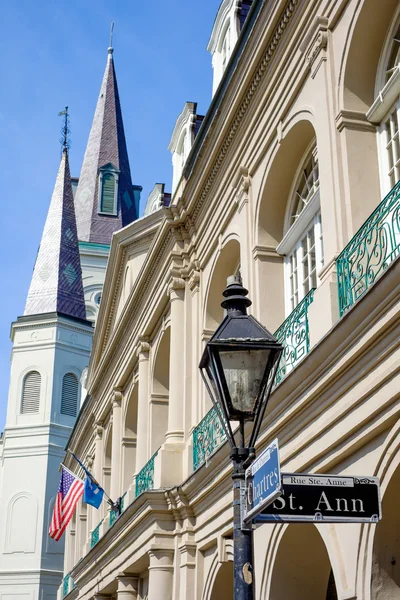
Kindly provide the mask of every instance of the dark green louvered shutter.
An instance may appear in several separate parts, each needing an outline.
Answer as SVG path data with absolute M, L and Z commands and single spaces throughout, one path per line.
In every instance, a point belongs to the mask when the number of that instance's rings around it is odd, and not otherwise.
M 112 174 L 108 173 L 103 173 L 102 180 L 101 208 L 101 213 L 114 214 L 115 212 L 114 204 L 115 192 L 115 185 L 116 183 L 115 178 Z
M 36 371 L 32 371 L 26 375 L 24 379 L 23 386 L 21 404 L 21 414 L 27 414 L 38 413 L 39 411 L 40 398 L 41 378 L 40 373 Z
M 78 380 L 76 376 L 71 373 L 67 373 L 63 378 L 62 386 L 61 407 L 61 414 L 62 414 L 74 417 L 77 415 L 78 393 Z

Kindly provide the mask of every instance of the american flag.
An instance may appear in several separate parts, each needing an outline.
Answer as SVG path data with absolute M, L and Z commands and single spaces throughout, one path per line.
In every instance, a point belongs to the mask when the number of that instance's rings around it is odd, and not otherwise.
M 84 491 L 84 485 L 83 481 L 75 477 L 72 473 L 62 466 L 62 473 L 57 495 L 54 506 L 52 518 L 49 530 L 49 536 L 58 541 L 64 532 L 72 516 L 76 506 Z

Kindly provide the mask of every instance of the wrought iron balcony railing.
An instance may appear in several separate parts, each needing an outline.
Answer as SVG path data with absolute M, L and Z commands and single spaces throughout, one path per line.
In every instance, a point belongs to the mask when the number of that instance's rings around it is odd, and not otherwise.
M 100 528 L 104 520 L 103 518 L 102 520 L 92 532 L 91 536 L 91 540 L 90 547 L 92 548 L 99 542 L 100 536 Z
M 69 573 L 65 575 L 63 579 L 62 592 L 62 596 L 63 598 L 69 593 L 70 589 L 70 580 L 71 578 Z
M 120 513 L 116 510 L 111 510 L 109 516 L 109 526 L 111 527 L 120 515 Z M 126 492 L 121 498 L 121 515 L 124 510 L 125 500 Z
M 149 460 L 137 475 L 135 483 L 135 497 L 139 496 L 143 492 L 154 488 L 154 465 L 155 459 L 158 453 L 159 449 L 158 449 Z
M 193 431 L 193 470 L 195 470 L 204 463 L 209 456 L 226 440 L 226 435 L 221 422 L 222 417 L 218 412 L 214 405 L 195 428 Z
M 278 385 L 285 376 L 294 369 L 297 364 L 309 351 L 309 339 L 308 306 L 312 303 L 314 296 L 314 289 L 312 289 L 295 308 L 274 334 L 277 340 L 284 345 L 284 351 L 278 369 L 274 385 Z
M 342 316 L 374 283 L 400 254 L 400 181 L 383 200 L 358 231 L 336 260 L 337 270 L 340 316 Z

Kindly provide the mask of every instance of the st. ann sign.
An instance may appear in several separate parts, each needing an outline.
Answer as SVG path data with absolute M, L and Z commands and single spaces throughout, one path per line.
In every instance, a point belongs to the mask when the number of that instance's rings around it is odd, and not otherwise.
M 366 476 L 353 477 L 345 476 L 294 473 L 289 474 L 282 473 L 282 495 L 266 508 L 256 517 L 255 521 L 293 521 L 297 522 L 308 521 L 333 522 L 376 522 L 381 519 L 381 508 L 379 484 L 378 478 Z

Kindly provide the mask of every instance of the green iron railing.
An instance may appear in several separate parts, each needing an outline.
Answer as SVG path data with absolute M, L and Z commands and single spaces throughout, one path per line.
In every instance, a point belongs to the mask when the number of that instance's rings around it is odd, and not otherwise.
M 400 181 L 383 200 L 358 231 L 336 260 L 337 270 L 340 317 L 373 285 L 376 280 L 400 254 Z
M 91 537 L 91 542 L 90 547 L 92 548 L 99 542 L 100 536 L 100 529 L 102 522 L 103 524 L 104 519 L 102 519 L 102 520 L 92 532 Z
M 206 460 L 227 438 L 221 422 L 221 417 L 214 405 L 195 428 L 193 431 L 193 471 L 200 467 Z
M 278 385 L 285 376 L 294 369 L 296 365 L 309 351 L 309 339 L 308 306 L 312 303 L 314 296 L 314 289 L 312 289 L 295 308 L 274 334 L 275 338 L 284 346 L 284 349 L 277 372 L 274 386 Z
M 118 511 L 114 510 L 111 510 L 109 516 L 109 526 L 112 527 L 112 526 L 120 515 Z M 121 515 L 124 510 L 125 499 L 126 493 L 121 497 Z
M 149 460 L 137 475 L 135 482 L 135 497 L 139 496 L 143 492 L 154 488 L 154 462 L 159 450 L 159 448 Z
M 69 592 L 69 588 L 70 580 L 71 579 L 70 574 L 66 574 L 63 579 L 62 594 L 63 599 Z

